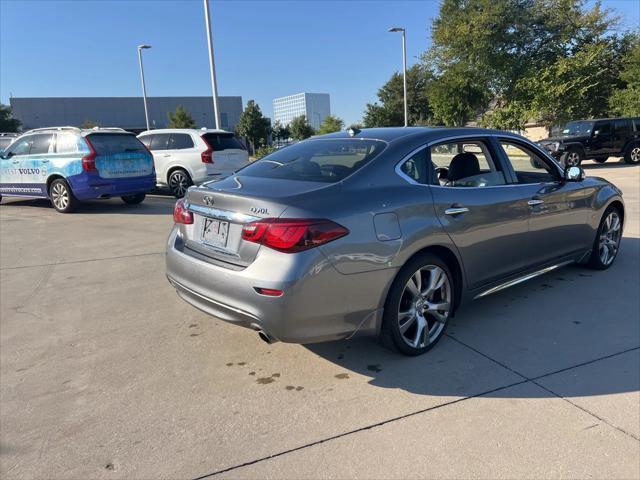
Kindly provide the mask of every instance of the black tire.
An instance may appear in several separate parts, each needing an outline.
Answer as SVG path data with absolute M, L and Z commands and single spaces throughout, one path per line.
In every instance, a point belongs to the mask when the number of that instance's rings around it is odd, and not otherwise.
M 582 162 L 584 158 L 583 152 L 578 148 L 574 147 L 570 147 L 566 152 L 562 154 L 560 159 L 562 164 L 564 167 L 569 166 L 579 166 Z
M 437 256 L 429 253 L 418 255 L 411 260 L 400 270 L 389 291 L 385 303 L 381 335 L 382 342 L 388 347 L 407 356 L 414 356 L 423 354 L 435 346 L 445 333 L 448 322 L 455 309 L 455 289 L 454 278 L 445 262 Z M 413 289 L 417 286 L 413 279 L 420 272 L 421 291 L 429 290 L 430 283 L 432 279 L 431 275 L 445 274 L 447 283 L 438 289 L 434 289 L 435 295 L 428 301 L 423 299 L 430 294 L 421 295 L 422 300 L 411 293 L 409 282 L 413 282 Z M 444 319 L 438 320 L 423 307 L 424 304 L 433 305 L 445 305 L 447 298 L 449 307 L 447 313 L 434 312 L 440 316 L 444 316 Z M 412 320 L 407 310 L 419 311 L 422 306 L 422 321 L 417 320 L 420 315 L 413 315 Z M 426 322 L 425 335 L 419 335 L 421 321 Z M 409 342 L 409 337 L 414 337 L 416 345 L 412 346 Z M 409 319 L 403 322 L 404 334 L 401 329 L 401 317 Z M 430 335 L 433 328 L 433 337 Z M 417 338 L 421 338 L 419 344 Z
M 78 202 L 67 182 L 63 179 L 58 178 L 52 182 L 49 188 L 49 197 L 54 208 L 61 213 L 71 213 L 77 208 Z
M 139 194 L 127 195 L 121 197 L 121 198 L 124 203 L 130 205 L 134 205 L 142 203 L 145 199 L 146 195 L 145 193 L 137 193 Z
M 625 163 L 630 164 L 640 164 L 640 144 L 636 144 L 628 147 L 625 153 L 624 158 Z
M 593 269 L 602 270 L 608 269 L 614 262 L 617 256 L 622 236 L 623 216 L 619 208 L 610 205 L 605 211 L 601 219 L 593 246 L 591 255 L 588 262 L 588 266 Z M 603 258 L 602 251 L 605 247 L 608 251 L 611 256 L 612 250 L 602 245 L 607 241 L 603 238 L 612 236 L 607 234 L 611 225 L 607 223 L 607 220 L 612 213 L 618 220 L 618 227 L 617 235 L 613 238 L 615 250 L 612 257 Z
M 597 157 L 599 158 L 594 158 L 593 160 L 598 163 L 605 163 L 608 159 L 608 157 Z
M 168 185 L 171 192 L 176 198 L 182 198 L 185 194 L 189 186 L 194 185 L 188 172 L 183 169 L 179 168 L 172 171 L 167 180 Z

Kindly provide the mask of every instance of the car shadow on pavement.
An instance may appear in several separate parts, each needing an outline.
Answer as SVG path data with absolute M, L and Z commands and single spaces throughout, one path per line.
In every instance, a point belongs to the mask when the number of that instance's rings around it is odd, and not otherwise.
M 476 395 L 483 392 L 481 385 L 495 385 L 495 377 L 501 377 L 504 384 L 531 380 L 542 385 L 546 382 L 559 382 L 563 387 L 563 396 L 578 397 L 640 391 L 640 306 L 639 276 L 640 268 L 640 239 L 624 237 L 617 262 L 607 271 L 594 271 L 581 266 L 569 266 L 479 300 L 467 302 L 450 322 L 446 336 L 430 351 L 420 357 L 406 357 L 388 350 L 374 338 L 356 338 L 352 340 L 305 345 L 308 350 L 348 371 L 370 377 L 369 384 L 379 387 L 404 390 L 416 394 L 439 396 Z M 492 393 L 491 397 L 513 397 L 531 389 L 506 388 Z M 551 392 L 538 388 L 541 397 L 554 396 Z
M 100 200 L 91 200 L 80 203 L 75 211 L 70 215 L 79 214 L 116 214 L 139 215 L 164 215 L 171 216 L 175 203 L 175 197 L 169 196 L 150 194 L 141 204 L 135 205 L 127 205 L 118 197 Z M 16 207 L 32 207 L 49 210 L 55 212 L 53 207 L 48 199 L 41 198 L 33 199 L 24 199 L 13 197 L 11 198 L 2 198 L 2 208 L 7 210 Z
M 638 165 L 625 163 L 623 158 L 611 158 L 604 163 L 598 163 L 594 161 L 586 161 L 581 163 L 580 165 L 583 169 L 588 170 L 593 170 L 609 168 L 638 168 Z

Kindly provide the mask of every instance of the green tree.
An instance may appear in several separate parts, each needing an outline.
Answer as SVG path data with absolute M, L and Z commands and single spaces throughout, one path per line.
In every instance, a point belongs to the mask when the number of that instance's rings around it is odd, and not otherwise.
M 255 155 L 256 147 L 267 144 L 271 128 L 269 119 L 264 117 L 258 104 L 253 100 L 249 100 L 245 109 L 240 116 L 239 122 L 236 126 L 236 133 L 247 140 L 251 148 L 252 153 Z
M 279 144 L 286 140 L 290 137 L 290 132 L 288 126 L 284 126 L 279 120 L 274 123 L 272 129 L 272 133 L 273 137 L 277 144 Z
M 340 131 L 344 126 L 344 121 L 338 117 L 333 115 L 328 115 L 323 121 L 319 129 L 319 134 L 326 134 Z
M 433 111 L 433 119 L 436 124 L 448 126 L 463 126 L 469 121 L 473 119 L 483 110 L 489 96 L 488 90 L 469 73 L 471 69 L 462 63 L 457 63 L 446 70 L 434 81 L 429 84 L 427 90 L 431 107 Z
M 363 122 L 366 127 L 376 127 L 399 126 L 404 125 L 404 100 L 403 77 L 401 73 L 395 72 L 388 81 L 379 89 L 377 94 L 379 103 L 367 104 L 363 117 Z M 430 123 L 432 114 L 427 93 L 427 88 L 433 77 L 432 73 L 422 65 L 416 64 L 407 70 L 408 121 L 410 125 L 418 125 Z
M 290 133 L 292 138 L 296 140 L 303 140 L 312 136 L 315 132 L 313 128 L 309 124 L 307 120 L 305 114 L 297 117 L 292 120 L 289 126 Z
M 99 126 L 98 122 L 95 121 L 90 119 L 85 119 L 81 126 L 81 128 L 86 129 L 91 129 Z
M 17 132 L 20 126 L 21 126 L 21 122 L 17 119 L 13 118 L 12 114 L 12 110 L 10 106 L 6 105 L 0 104 L 0 132 Z
M 436 116 L 441 120 L 457 116 L 462 119 L 460 112 L 484 114 L 482 120 L 486 125 L 507 128 L 519 127 L 532 117 L 544 117 L 546 122 L 556 122 L 577 110 L 571 104 L 579 103 L 583 111 L 588 111 L 595 115 L 606 113 L 610 89 L 617 83 L 611 73 L 615 71 L 616 60 L 624 46 L 624 38 L 609 35 L 617 20 L 597 3 L 587 9 L 585 0 L 442 0 L 439 14 L 432 24 L 432 46 L 422 57 L 425 66 L 435 74 L 438 84 L 441 80 L 445 85 L 434 87 L 431 93 L 439 98 L 430 100 L 438 104 Z M 471 87 L 472 95 L 447 95 L 454 92 L 456 86 Z M 592 54 L 608 43 L 612 51 L 601 50 L 604 61 L 592 58 Z M 582 82 L 577 77 L 589 73 L 589 80 Z M 571 101 L 561 101 L 565 94 Z M 442 111 L 458 113 L 444 115 Z M 558 103 L 566 103 L 561 110 Z M 587 72 L 595 67 L 599 71 Z M 590 62 L 587 68 L 582 62 Z
M 166 128 L 196 128 L 196 124 L 191 115 L 182 105 L 178 105 L 175 112 L 168 112 L 167 114 L 169 121 Z
M 623 59 L 623 67 L 620 76 L 621 81 L 625 83 L 623 87 L 614 91 L 609 101 L 611 113 L 615 115 L 626 116 L 636 116 L 640 115 L 640 36 L 636 36 L 631 47 Z

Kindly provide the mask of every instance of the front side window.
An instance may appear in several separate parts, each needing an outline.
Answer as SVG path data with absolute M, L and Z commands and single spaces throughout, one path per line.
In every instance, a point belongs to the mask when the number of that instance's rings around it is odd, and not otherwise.
M 435 173 L 433 183 L 437 185 L 449 187 L 482 187 L 504 185 L 506 181 L 504 174 L 494 160 L 485 142 L 480 140 L 461 140 L 453 142 L 449 142 L 436 145 L 430 147 L 430 157 Z
M 276 151 L 270 154 L 240 170 L 237 174 L 254 177 L 284 179 L 291 180 L 334 183 L 340 181 L 355 172 L 374 159 L 386 146 L 385 142 L 377 140 L 351 139 L 332 139 L 328 140 L 313 140 L 301 142 Z
M 500 140 L 500 144 L 517 177 L 518 183 L 523 184 L 553 182 L 559 180 L 559 173 L 557 169 L 545 159 L 530 149 L 518 143 L 505 140 Z
M 49 152 L 49 149 L 53 139 L 53 134 L 37 134 L 32 136 L 32 144 L 29 153 L 30 155 L 45 154 Z
M 189 134 L 172 134 L 169 143 L 168 149 L 172 150 L 173 149 L 188 149 L 194 147 L 194 143 Z
M 20 155 L 28 155 L 31 145 L 33 138 L 32 134 L 18 139 L 8 148 L 5 154 L 10 154 L 15 156 Z

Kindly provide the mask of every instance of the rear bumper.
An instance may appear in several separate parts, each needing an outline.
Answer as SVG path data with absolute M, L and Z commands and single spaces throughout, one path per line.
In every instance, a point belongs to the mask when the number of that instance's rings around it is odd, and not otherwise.
M 92 175 L 76 175 L 68 178 L 70 185 L 75 196 L 80 200 L 85 200 L 142 193 L 146 193 L 154 189 L 156 184 L 156 179 L 155 174 L 142 177 L 121 178 L 107 179 Z
M 277 340 L 294 343 L 309 343 L 346 338 L 356 333 L 373 334 L 378 332 L 381 320 L 381 298 L 395 273 L 393 269 L 352 275 L 343 275 L 336 271 L 317 248 L 289 256 L 263 247 L 250 267 L 240 270 L 234 270 L 208 263 L 176 248 L 177 229 L 173 229 L 168 241 L 166 258 L 167 278 L 182 299 L 208 314 L 234 324 L 255 330 L 263 330 Z M 271 297 L 258 294 L 254 287 L 279 289 L 285 291 L 282 297 Z

